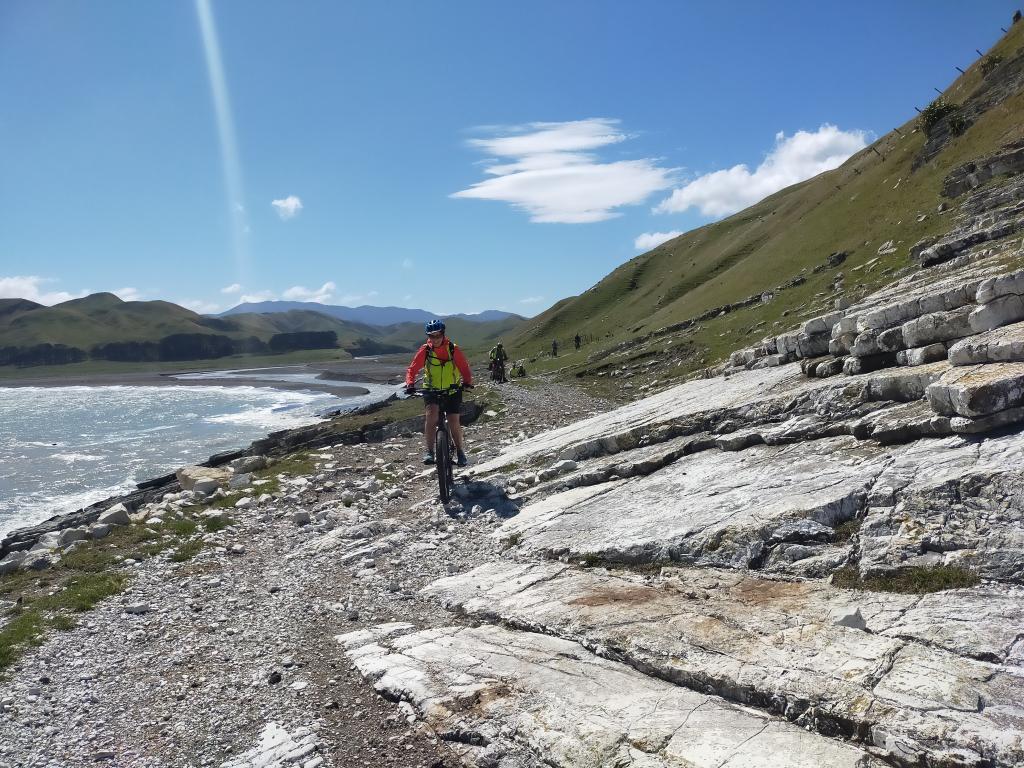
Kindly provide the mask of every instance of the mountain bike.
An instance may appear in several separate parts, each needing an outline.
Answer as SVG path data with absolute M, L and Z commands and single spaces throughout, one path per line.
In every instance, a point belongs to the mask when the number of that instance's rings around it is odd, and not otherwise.
M 439 493 L 442 503 L 446 504 L 450 501 L 454 482 L 454 458 L 456 451 L 455 444 L 450 432 L 447 417 L 439 408 L 438 420 L 433 441 L 435 462 Z M 410 396 L 419 397 L 424 397 L 423 391 L 417 391 Z

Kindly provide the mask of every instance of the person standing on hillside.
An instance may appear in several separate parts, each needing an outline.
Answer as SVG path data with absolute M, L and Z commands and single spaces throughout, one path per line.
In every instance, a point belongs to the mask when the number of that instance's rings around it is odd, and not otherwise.
M 551 346 L 551 353 L 552 357 L 557 357 L 558 349 L 558 344 L 557 339 L 553 339 Z
M 578 351 L 580 349 L 581 345 L 581 337 L 579 333 L 577 332 L 574 338 L 575 349 Z
M 440 413 L 445 414 L 457 452 L 457 466 L 464 467 L 469 464 L 464 449 L 463 433 L 460 422 L 460 410 L 463 388 L 472 388 L 472 372 L 462 350 L 445 336 L 446 325 L 440 320 L 433 320 L 424 325 L 428 341 L 418 349 L 406 371 L 406 394 L 414 394 L 416 376 L 422 369 L 425 410 L 425 423 L 424 436 L 426 449 L 423 459 L 424 464 L 434 464 L 433 438 Z

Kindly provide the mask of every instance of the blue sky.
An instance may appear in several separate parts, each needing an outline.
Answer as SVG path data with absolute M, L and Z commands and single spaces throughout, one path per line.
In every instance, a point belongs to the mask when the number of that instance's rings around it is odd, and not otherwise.
M 529 315 L 582 290 L 668 233 L 690 230 L 829 166 L 908 118 L 1000 35 L 1016 6 L 1011 2 L 621 2 L 272 2 L 236 0 L 204 0 L 3 1 L 0 10 L 0 292 L 50 303 L 96 290 L 112 290 L 124 298 L 167 299 L 203 311 L 222 311 L 245 297 L 417 306 L 441 313 L 501 308 Z

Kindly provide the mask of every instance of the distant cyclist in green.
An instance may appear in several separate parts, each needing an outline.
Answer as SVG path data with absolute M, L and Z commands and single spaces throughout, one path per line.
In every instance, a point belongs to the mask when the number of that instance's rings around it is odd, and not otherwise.
M 425 410 L 425 425 L 424 436 L 426 449 L 423 459 L 424 464 L 434 464 L 433 437 L 440 411 L 446 414 L 451 434 L 457 450 L 457 466 L 464 467 L 469 464 L 464 449 L 463 433 L 460 422 L 460 410 L 463 388 L 472 387 L 472 372 L 462 350 L 445 336 L 445 324 L 440 320 L 433 320 L 424 325 L 428 340 L 418 350 L 406 372 L 406 393 L 414 394 L 416 376 L 422 369 Z

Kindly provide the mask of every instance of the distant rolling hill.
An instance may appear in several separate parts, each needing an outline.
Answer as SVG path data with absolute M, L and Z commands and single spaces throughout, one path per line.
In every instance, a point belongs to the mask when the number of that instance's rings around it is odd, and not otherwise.
M 337 305 L 328 305 L 312 302 L 267 301 L 255 303 L 243 303 L 220 314 L 221 317 L 245 313 L 277 313 L 295 310 L 314 311 L 346 321 L 384 327 L 404 323 L 424 323 L 439 316 L 421 309 L 390 306 L 381 307 L 368 305 L 353 307 Z M 488 310 L 477 314 L 457 314 L 443 317 L 479 322 L 503 321 L 509 319 L 524 320 L 521 316 L 498 310 Z
M 339 356 L 412 352 L 423 340 L 423 324 L 417 321 L 382 326 L 345 320 L 305 308 L 319 304 L 298 304 L 304 308 L 266 313 L 242 312 L 219 317 L 205 316 L 166 301 L 123 301 L 111 293 L 100 293 L 48 307 L 23 299 L 0 299 L 0 365 L 47 365 L 80 362 L 90 359 L 124 362 L 181 361 L 222 357 L 237 354 L 263 354 L 306 349 L 338 349 Z M 509 333 L 524 320 L 518 316 L 505 314 L 496 320 L 473 320 L 455 316 L 447 321 L 456 340 L 466 348 L 488 345 L 503 334 Z

